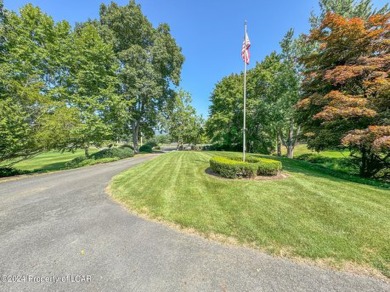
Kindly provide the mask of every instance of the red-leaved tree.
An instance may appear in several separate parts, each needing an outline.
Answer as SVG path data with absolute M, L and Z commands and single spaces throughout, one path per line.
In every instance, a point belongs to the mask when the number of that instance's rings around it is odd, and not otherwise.
M 358 18 L 349 19 L 333 13 L 328 13 L 323 20 L 320 27 L 311 31 L 307 39 L 309 45 L 314 45 L 318 48 L 302 60 L 306 69 L 303 87 L 304 97 L 297 105 L 307 134 L 309 147 L 318 150 L 335 147 L 341 145 L 347 146 L 352 150 L 352 154 L 360 158 L 360 175 L 364 177 L 370 177 L 390 167 L 390 14 L 380 15 L 374 15 L 365 20 Z

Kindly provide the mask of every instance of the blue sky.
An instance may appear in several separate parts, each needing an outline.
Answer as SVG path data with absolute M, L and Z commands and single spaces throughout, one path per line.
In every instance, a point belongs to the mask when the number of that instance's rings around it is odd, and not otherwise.
M 283 0 L 273 1 L 245 0 L 136 0 L 142 7 L 143 12 L 154 25 L 164 22 L 170 25 L 172 34 L 182 49 L 186 59 L 183 67 L 181 87 L 192 94 L 193 104 L 199 113 L 206 117 L 208 115 L 209 97 L 216 83 L 225 76 L 234 73 L 238 73 L 244 69 L 240 54 L 243 37 L 244 21 L 248 21 L 248 32 L 251 42 L 251 62 L 248 68 L 252 68 L 255 64 L 273 51 L 279 49 L 279 42 L 290 27 L 295 29 L 296 34 L 308 32 L 309 28 L 308 19 L 311 11 L 318 11 L 318 0 L 303 0 L 299 1 Z M 98 18 L 99 7 L 101 3 L 108 3 L 112 1 L 102 0 L 4 0 L 5 8 L 16 11 L 26 4 L 31 3 L 39 7 L 57 21 L 65 19 L 72 24 L 84 21 L 90 18 Z M 386 4 L 387 0 L 373 0 L 375 7 L 381 7 Z M 127 4 L 129 0 L 118 0 L 114 2 L 122 5 Z

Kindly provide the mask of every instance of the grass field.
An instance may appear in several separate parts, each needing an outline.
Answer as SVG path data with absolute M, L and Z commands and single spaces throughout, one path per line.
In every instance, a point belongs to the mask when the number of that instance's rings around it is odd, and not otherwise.
M 370 272 L 370 273 L 390 277 L 390 190 L 338 178 L 324 173 L 303 161 L 282 159 L 288 178 L 280 180 L 227 180 L 206 174 L 212 152 L 175 152 L 163 155 L 151 161 L 123 173 L 115 177 L 110 187 L 114 198 L 133 210 L 148 217 L 177 224 L 183 228 L 194 229 L 204 235 L 212 237 L 232 238 L 240 244 L 248 244 L 267 252 L 292 258 L 309 259 L 324 265 Z
M 64 152 L 62 153 L 58 151 L 52 151 L 43 153 L 31 158 L 24 160 L 13 165 L 14 168 L 27 171 L 40 172 L 44 172 L 65 169 L 65 164 L 73 159 L 77 157 L 84 156 L 84 150 L 76 150 L 74 153 L 70 152 Z M 90 154 L 92 154 L 99 151 L 95 148 L 90 149 Z
M 347 158 L 349 155 L 351 153 L 347 150 L 340 150 L 342 151 L 336 150 L 329 150 L 318 152 L 313 151 L 308 149 L 306 144 L 299 144 L 295 147 L 294 152 L 294 156 L 299 156 L 303 154 L 318 154 L 318 155 L 330 158 Z M 286 155 L 286 148 L 282 146 L 282 155 Z
M 307 149 L 306 144 L 300 144 L 295 147 L 294 154 L 294 158 L 311 162 L 329 169 L 348 174 L 357 175 L 359 174 L 359 166 L 360 160 L 350 156 L 350 151 L 346 150 L 329 150 L 325 151 L 317 152 Z M 283 152 L 285 156 L 285 148 Z

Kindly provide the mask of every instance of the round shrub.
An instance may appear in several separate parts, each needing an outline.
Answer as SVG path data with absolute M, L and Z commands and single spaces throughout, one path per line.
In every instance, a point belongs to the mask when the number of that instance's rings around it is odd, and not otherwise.
M 224 177 L 229 178 L 237 178 L 242 177 L 251 178 L 257 175 L 272 176 L 278 174 L 282 168 L 281 162 L 269 159 L 250 157 L 249 156 L 244 163 L 239 157 L 225 157 L 217 156 L 210 159 L 210 166 L 213 171 L 219 174 Z
M 152 153 L 153 151 L 152 146 L 149 144 L 145 144 L 143 145 L 139 148 L 140 153 L 141 152 L 148 153 Z

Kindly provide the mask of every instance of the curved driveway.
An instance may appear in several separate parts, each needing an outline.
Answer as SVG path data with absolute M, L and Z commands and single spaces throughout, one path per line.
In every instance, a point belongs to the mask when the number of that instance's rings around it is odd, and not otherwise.
M 0 291 L 222 291 L 390 291 L 390 285 L 376 279 L 331 271 L 272 257 L 250 249 L 226 246 L 194 236 L 183 234 L 157 223 L 150 222 L 130 214 L 106 195 L 104 189 L 115 174 L 153 157 L 149 156 L 120 161 L 108 164 L 49 174 L 29 177 L 14 181 L 0 183 Z

